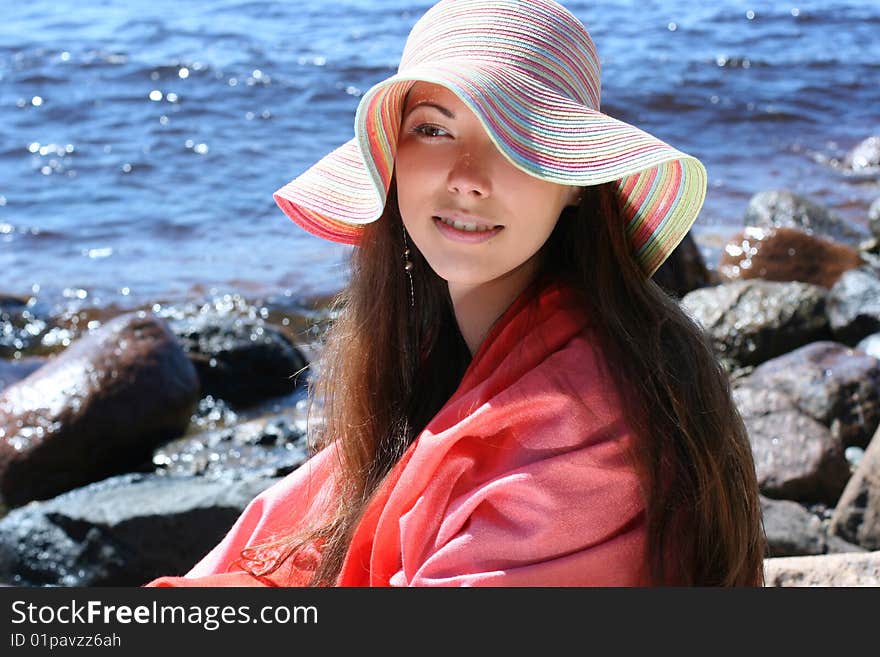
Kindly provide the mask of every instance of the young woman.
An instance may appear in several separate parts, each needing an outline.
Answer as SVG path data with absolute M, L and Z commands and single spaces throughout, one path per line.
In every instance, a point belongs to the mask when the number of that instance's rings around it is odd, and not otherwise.
M 727 379 L 700 330 L 650 278 L 688 231 L 705 199 L 706 179 L 702 163 L 638 129 L 599 112 L 599 60 L 589 34 L 572 14 L 551 0 L 441 0 L 422 17 L 409 35 L 398 73 L 366 92 L 356 112 L 355 137 L 274 194 L 279 207 L 297 224 L 326 239 L 353 244 L 350 282 L 338 297 L 340 315 L 328 333 L 315 395 L 324 419 L 311 460 L 252 501 L 226 537 L 184 577 L 162 577 L 150 585 L 401 586 L 761 585 L 764 542 L 754 465 L 745 429 L 730 396 Z

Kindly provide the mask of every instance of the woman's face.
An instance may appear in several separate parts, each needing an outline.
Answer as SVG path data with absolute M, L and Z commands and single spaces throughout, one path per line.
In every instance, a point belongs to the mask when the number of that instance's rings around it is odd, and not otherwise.
M 536 270 L 538 252 L 551 233 L 563 208 L 576 202 L 579 188 L 543 181 L 522 171 L 509 162 L 494 145 L 476 117 L 450 90 L 438 85 L 418 81 L 410 90 L 404 107 L 395 166 L 398 202 L 404 224 L 410 236 L 435 272 L 448 282 L 471 286 L 488 282 L 524 268 Z M 468 225 L 493 228 L 487 232 L 472 232 L 444 224 L 440 217 Z

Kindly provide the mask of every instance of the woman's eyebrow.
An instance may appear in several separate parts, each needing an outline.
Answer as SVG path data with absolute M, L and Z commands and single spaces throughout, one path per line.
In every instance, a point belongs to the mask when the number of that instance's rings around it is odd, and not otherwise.
M 421 106 L 426 106 L 435 108 L 447 117 L 451 119 L 455 119 L 455 114 L 451 111 L 442 106 L 427 100 L 423 100 L 410 107 L 406 114 L 409 115 L 412 111 Z

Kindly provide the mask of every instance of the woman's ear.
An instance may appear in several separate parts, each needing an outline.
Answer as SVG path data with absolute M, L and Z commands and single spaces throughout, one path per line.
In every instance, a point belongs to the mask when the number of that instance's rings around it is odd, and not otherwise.
M 578 186 L 571 186 L 570 188 L 566 206 L 578 207 L 580 205 L 582 198 L 582 188 Z

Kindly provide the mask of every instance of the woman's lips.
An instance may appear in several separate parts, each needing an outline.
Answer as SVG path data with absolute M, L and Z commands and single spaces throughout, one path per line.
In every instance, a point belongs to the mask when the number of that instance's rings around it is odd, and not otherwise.
M 479 243 L 487 241 L 499 233 L 503 230 L 503 226 L 483 231 L 468 231 L 460 230 L 451 225 L 443 222 L 440 218 L 436 216 L 432 218 L 436 227 L 441 234 L 453 241 L 467 243 Z

